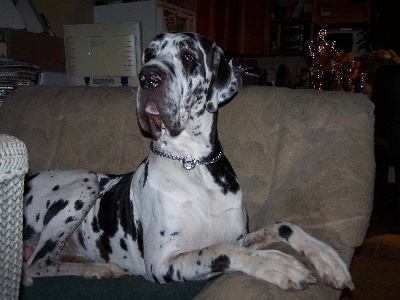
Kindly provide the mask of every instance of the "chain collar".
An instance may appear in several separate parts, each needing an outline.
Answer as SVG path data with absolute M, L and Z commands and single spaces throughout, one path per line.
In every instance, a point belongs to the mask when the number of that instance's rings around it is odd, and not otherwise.
M 177 155 L 165 153 L 164 151 L 160 151 L 154 148 L 153 141 L 151 141 L 150 144 L 150 148 L 153 154 L 163 157 L 182 162 L 182 165 L 184 169 L 190 170 L 194 168 L 198 165 L 206 165 L 211 164 L 216 162 L 222 157 L 223 153 L 223 148 L 221 147 L 219 152 L 216 157 L 208 161 L 200 161 L 194 158 L 193 156 L 189 155 L 182 157 Z

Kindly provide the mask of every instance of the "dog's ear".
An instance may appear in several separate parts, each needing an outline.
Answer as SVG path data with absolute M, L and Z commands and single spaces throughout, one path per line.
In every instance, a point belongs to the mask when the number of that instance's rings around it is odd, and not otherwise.
M 209 112 L 214 112 L 218 109 L 218 105 L 223 102 L 231 98 L 236 92 L 238 87 L 236 78 L 235 77 L 232 68 L 225 59 L 224 53 L 220 47 L 214 45 L 213 49 L 213 53 L 212 64 L 211 70 L 213 74 L 210 83 L 205 106 Z

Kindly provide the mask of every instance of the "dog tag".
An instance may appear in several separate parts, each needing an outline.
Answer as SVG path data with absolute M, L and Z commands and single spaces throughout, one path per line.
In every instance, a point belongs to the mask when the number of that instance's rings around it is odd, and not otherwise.
M 183 167 L 188 170 L 189 170 L 193 169 L 196 165 L 196 159 L 193 157 L 188 155 L 188 156 L 183 157 L 182 160 Z

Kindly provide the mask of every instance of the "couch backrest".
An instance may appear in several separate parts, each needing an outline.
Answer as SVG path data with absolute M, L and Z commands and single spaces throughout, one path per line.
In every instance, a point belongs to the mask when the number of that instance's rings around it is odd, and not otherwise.
M 285 220 L 299 224 L 324 223 L 328 221 L 343 222 L 338 225 L 343 231 L 349 218 L 358 218 L 357 212 L 370 210 L 374 179 L 373 127 L 374 122 L 373 105 L 365 95 L 340 92 L 260 87 L 248 87 L 241 90 L 235 99 L 219 110 L 219 134 L 226 153 L 239 177 L 248 211 L 251 216 L 250 228 L 258 228 L 267 223 Z M 369 218 L 362 215 L 360 222 L 368 222 Z M 338 211 L 348 209 L 348 214 Z
M 99 172 L 119 174 L 131 171 L 147 156 L 148 142 L 142 135 L 136 120 L 136 89 L 126 88 L 47 87 L 33 86 L 19 88 L 8 98 L 0 109 L 0 132 L 7 132 L 16 136 L 25 142 L 28 148 L 30 174 L 43 170 L 57 168 L 89 168 Z

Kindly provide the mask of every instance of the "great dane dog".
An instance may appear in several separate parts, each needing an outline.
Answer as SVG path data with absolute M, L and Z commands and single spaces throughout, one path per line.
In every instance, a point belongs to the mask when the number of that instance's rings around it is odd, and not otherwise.
M 162 34 L 154 38 L 144 52 L 137 98 L 137 115 L 142 129 L 152 134 L 151 152 L 134 173 L 117 176 L 98 174 L 88 170 L 53 170 L 40 173 L 27 180 L 25 196 L 24 254 L 25 262 L 25 284 L 32 284 L 32 277 L 43 276 L 74 275 L 99 278 L 116 277 L 134 274 L 158 283 L 206 279 L 219 274 L 240 271 L 288 290 L 301 290 L 317 281 L 312 272 L 292 256 L 273 250 L 259 250 L 271 242 L 285 242 L 303 254 L 313 263 L 326 284 L 338 289 L 354 287 L 346 265 L 332 247 L 314 238 L 295 225 L 287 223 L 277 223 L 249 234 L 246 228 L 247 218 L 238 181 L 218 139 L 216 114 L 219 104 L 231 98 L 237 91 L 237 81 L 220 48 L 202 36 L 192 33 L 174 34 Z M 68 253 L 84 260 L 84 263 L 64 262 Z

